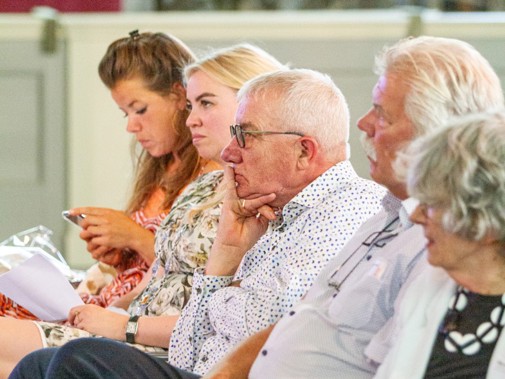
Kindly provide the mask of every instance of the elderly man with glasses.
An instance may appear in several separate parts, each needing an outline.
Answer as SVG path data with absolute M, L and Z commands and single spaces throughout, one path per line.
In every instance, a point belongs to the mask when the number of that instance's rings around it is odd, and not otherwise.
M 169 350 L 169 361 L 177 367 L 203 374 L 236 344 L 248 336 L 278 320 L 307 291 L 322 268 L 341 248 L 363 222 L 378 211 L 385 190 L 374 183 L 357 176 L 348 160 L 349 113 L 345 98 L 328 76 L 309 70 L 290 70 L 262 76 L 248 83 L 238 94 L 239 106 L 236 116 L 237 125 L 231 126 L 231 134 L 235 137 L 222 152 L 222 157 L 229 165 L 225 171 L 228 187 L 217 236 L 204 272 L 196 273 L 193 294 L 174 331 Z
M 348 160 L 349 110 L 344 96 L 328 76 L 311 70 L 301 69 L 282 71 L 261 76 L 247 83 L 238 94 L 239 106 L 231 133 L 234 137 L 221 154 L 228 165 L 225 170 L 226 194 L 217 235 L 205 269 L 195 271 L 192 294 L 175 328 L 169 348 L 169 361 L 179 367 L 202 374 L 241 341 L 278 320 L 304 295 L 327 262 L 338 253 L 362 223 L 379 211 L 385 190 L 374 182 L 359 177 Z M 126 346 L 109 346 L 110 341 L 101 340 L 85 354 L 79 354 L 79 360 L 100 360 L 87 367 L 96 369 L 92 375 L 78 369 L 85 377 L 107 375 L 114 371 L 115 377 L 155 377 L 162 375 L 155 370 L 160 367 L 172 370 L 170 365 L 142 353 L 136 359 L 137 351 Z M 69 352 L 92 341 L 83 340 L 79 343 L 62 348 L 61 353 Z M 74 368 L 73 364 L 65 363 L 65 370 Z M 35 370 L 30 370 L 30 376 L 37 377 Z M 60 372 L 53 375 L 65 377 L 65 373 Z

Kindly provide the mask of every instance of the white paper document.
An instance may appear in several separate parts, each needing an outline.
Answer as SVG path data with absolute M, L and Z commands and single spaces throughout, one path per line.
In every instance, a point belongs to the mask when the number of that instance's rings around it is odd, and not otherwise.
M 66 319 L 69 311 L 72 307 L 83 304 L 81 299 L 66 277 L 52 264 L 42 255 L 37 254 L 15 267 L 8 272 L 0 275 L 0 293 L 2 293 L 27 309 L 40 319 L 46 321 L 60 321 Z

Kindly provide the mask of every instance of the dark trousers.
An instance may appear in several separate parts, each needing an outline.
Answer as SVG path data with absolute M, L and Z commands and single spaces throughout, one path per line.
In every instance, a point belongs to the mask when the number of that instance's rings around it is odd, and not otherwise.
M 74 379 L 78 378 L 85 379 L 105 379 L 134 378 L 139 379 L 143 378 L 150 379 L 164 378 L 177 379 L 196 379 L 200 376 L 176 368 L 168 364 L 165 360 L 151 356 L 123 343 L 103 338 L 82 338 L 70 342 L 59 348 L 51 348 L 41 349 L 28 355 L 16 366 L 9 379 L 40 379 L 45 378 L 56 379 Z

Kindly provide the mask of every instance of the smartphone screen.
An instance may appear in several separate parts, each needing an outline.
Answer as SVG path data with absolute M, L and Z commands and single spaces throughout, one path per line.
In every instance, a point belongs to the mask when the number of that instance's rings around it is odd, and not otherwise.
M 68 210 L 62 212 L 62 216 L 65 220 L 74 224 L 80 227 L 81 227 L 81 223 L 84 219 L 86 216 L 83 214 L 73 215 L 72 216 Z

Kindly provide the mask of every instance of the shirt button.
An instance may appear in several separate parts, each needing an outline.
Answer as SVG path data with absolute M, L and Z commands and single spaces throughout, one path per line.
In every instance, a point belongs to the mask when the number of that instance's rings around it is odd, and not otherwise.
M 267 355 L 267 350 L 265 349 L 264 350 L 263 349 L 261 353 L 264 357 L 265 356 Z
M 201 359 L 202 362 L 206 362 L 208 360 L 207 356 L 203 356 Z
M 290 311 L 289 314 L 291 316 L 293 316 L 295 313 L 295 311 Z

